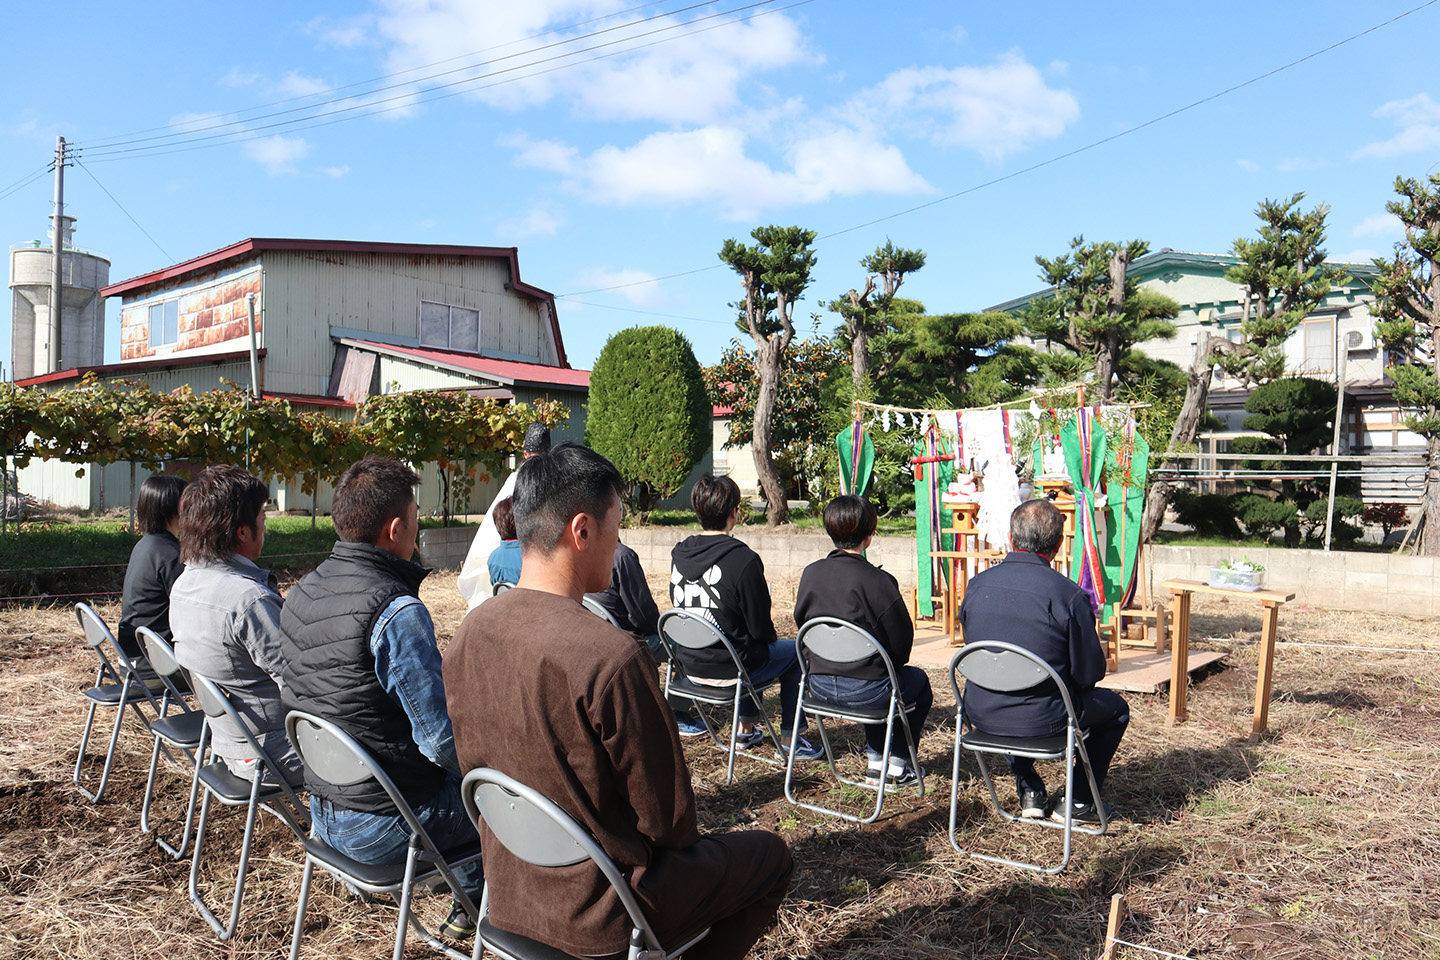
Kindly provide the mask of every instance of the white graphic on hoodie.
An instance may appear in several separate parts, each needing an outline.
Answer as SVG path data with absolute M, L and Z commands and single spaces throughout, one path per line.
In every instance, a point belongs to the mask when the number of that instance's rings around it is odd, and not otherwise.
M 699 580 L 691 580 L 686 578 L 677 567 L 672 567 L 672 604 L 677 607 L 694 610 L 712 624 L 719 625 L 713 611 L 721 605 L 718 586 L 723 574 L 718 565 L 713 565 L 702 573 Z

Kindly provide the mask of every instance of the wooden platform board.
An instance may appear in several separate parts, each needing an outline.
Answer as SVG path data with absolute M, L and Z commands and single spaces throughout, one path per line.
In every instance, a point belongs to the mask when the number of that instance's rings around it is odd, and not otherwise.
M 1100 681 L 1099 686 L 1120 691 L 1156 693 L 1168 688 L 1170 678 L 1171 652 L 1158 653 L 1131 648 L 1122 649 L 1118 671 L 1110 674 Z M 917 628 L 910 663 L 923 668 L 947 668 L 958 648 L 950 646 L 943 626 L 922 621 Z M 1190 652 L 1186 668 L 1191 674 L 1226 656 L 1223 652 Z

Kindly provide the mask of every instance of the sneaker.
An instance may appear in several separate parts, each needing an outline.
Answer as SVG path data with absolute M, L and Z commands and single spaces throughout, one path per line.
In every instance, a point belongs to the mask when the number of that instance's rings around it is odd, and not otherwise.
M 898 774 L 892 765 L 890 775 L 887 779 L 886 789 L 912 786 L 918 783 L 921 777 L 925 775 L 925 770 L 922 766 L 918 771 L 907 762 Z
M 1051 805 L 1044 791 L 1025 790 L 1022 794 L 1020 800 L 1020 817 L 1028 819 L 1043 819 L 1050 815 Z
M 450 938 L 460 940 L 468 939 L 476 933 L 476 922 L 457 901 L 452 898 L 452 907 L 449 914 L 439 927 L 439 933 Z
M 878 759 L 870 758 L 868 762 L 866 776 L 866 784 L 870 786 L 876 786 L 880 784 L 882 777 L 882 768 L 881 763 Z M 907 770 L 907 764 L 903 759 L 892 757 L 889 764 L 888 779 L 893 782 Z
M 1098 825 L 1100 821 L 1100 813 L 1095 803 L 1076 803 L 1072 805 L 1071 817 L 1072 822 Z M 1055 801 L 1055 808 L 1050 815 L 1050 819 L 1055 822 L 1064 823 L 1063 797 Z M 1104 810 L 1107 822 L 1113 818 L 1113 810 L 1108 804 L 1104 804 Z
M 757 727 L 757 728 L 748 733 L 736 733 L 736 748 L 744 750 L 751 749 L 761 744 L 765 739 L 765 733 Z
M 677 731 L 681 737 L 697 737 L 706 735 L 708 731 L 703 724 L 697 721 L 693 716 L 677 716 Z
M 782 748 L 776 751 L 776 757 L 782 761 L 787 760 L 789 753 L 793 752 L 796 761 L 814 761 L 822 759 L 824 755 L 823 750 L 814 746 L 807 740 L 803 738 L 797 738 L 791 748 L 785 748 L 782 743 Z

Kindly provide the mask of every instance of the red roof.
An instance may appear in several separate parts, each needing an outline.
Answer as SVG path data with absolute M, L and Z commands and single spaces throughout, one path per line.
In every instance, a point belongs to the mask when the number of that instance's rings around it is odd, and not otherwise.
M 346 338 L 342 343 L 379 353 L 411 358 L 435 365 L 481 375 L 508 385 L 575 388 L 588 389 L 590 371 L 532 363 L 497 359 L 466 353 L 428 348 L 400 346 Z
M 27 387 L 82 378 L 86 374 L 92 373 L 102 376 L 154 369 L 169 369 L 179 367 L 226 363 L 248 359 L 250 353 L 246 350 L 225 353 L 169 355 L 163 358 L 78 367 L 35 376 L 16 381 L 15 386 Z M 268 348 L 260 348 L 257 352 L 257 359 L 267 356 Z
M 460 256 L 505 258 L 509 261 L 511 281 L 508 287 L 517 293 L 547 303 L 551 328 L 561 365 L 568 366 L 552 293 L 520 281 L 517 248 L 429 244 L 390 243 L 281 238 L 250 238 L 181 263 L 109 285 L 100 290 L 100 296 L 107 298 L 135 291 L 234 259 L 267 250 L 292 251 L 319 251 L 426 256 Z

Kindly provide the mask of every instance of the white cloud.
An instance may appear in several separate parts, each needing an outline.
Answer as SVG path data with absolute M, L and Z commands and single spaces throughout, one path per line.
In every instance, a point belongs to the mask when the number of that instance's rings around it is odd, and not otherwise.
M 1019 51 L 1011 51 L 989 66 L 907 68 L 891 74 L 879 84 L 853 99 L 847 109 L 850 115 L 878 125 L 894 125 L 944 145 L 973 150 L 992 162 L 1041 140 L 1057 137 L 1080 116 L 1079 104 L 1070 92 L 1049 87 L 1042 72 L 1024 60 Z
M 265 80 L 264 74 L 257 72 L 247 72 L 238 67 L 234 67 L 219 81 L 222 86 L 231 87 L 244 87 L 253 86 Z
M 392 72 L 435 63 L 438 70 L 457 70 L 436 80 L 445 83 L 469 76 L 477 80 L 469 95 L 498 107 L 517 110 L 560 100 L 588 120 L 651 120 L 675 124 L 712 122 L 740 105 L 740 86 L 760 73 L 819 58 L 810 53 L 794 19 L 778 14 L 744 20 L 682 20 L 666 15 L 638 24 L 639 13 L 617 14 L 625 4 L 611 0 L 536 0 L 515 4 L 481 4 L 466 0 L 381 0 L 384 11 L 377 20 L 377 32 L 393 45 L 389 65 Z
M 293 172 L 297 162 L 309 154 L 311 145 L 303 138 L 277 135 L 245 142 L 243 146 L 247 156 L 263 165 L 271 175 Z
M 1324 168 L 1330 165 L 1329 161 L 1299 157 L 1281 159 L 1276 165 L 1277 172 L 1288 173 L 1306 172 Z
M 1393 120 L 1401 130 L 1389 139 L 1369 143 L 1352 152 L 1351 159 L 1386 159 L 1396 156 L 1440 149 L 1440 105 L 1431 100 L 1428 94 L 1422 93 L 1413 97 L 1387 102 L 1374 111 L 1373 116 Z
M 308 96 L 329 91 L 332 84 L 319 78 L 310 77 L 295 71 L 290 71 L 279 81 L 278 90 L 287 96 L 294 97 Z
M 654 274 L 638 269 L 611 270 L 607 268 L 590 268 L 581 272 L 576 280 L 579 287 L 588 290 L 619 288 L 610 291 L 623 297 L 636 307 L 654 308 L 664 304 L 668 298 Z
M 555 235 L 563 223 L 563 217 L 559 210 L 549 205 L 539 205 L 532 208 L 519 217 L 501 220 L 497 225 L 501 238 L 500 242 L 505 245 L 509 245 L 508 240 Z
M 620 205 L 671 205 L 683 202 L 717 205 L 724 216 L 737 220 L 752 219 L 762 211 L 822 201 L 831 197 L 871 193 L 901 194 L 931 190 L 923 178 L 911 171 L 898 148 L 885 145 L 852 128 L 833 128 L 799 139 L 784 152 L 790 169 L 777 169 L 746 154 L 747 133 L 735 127 L 713 125 L 691 130 L 655 133 L 627 148 L 607 145 L 584 157 L 572 148 L 554 142 L 536 143 L 515 139 L 519 162 L 563 174 L 569 188 L 592 202 Z
M 342 179 L 349 173 L 351 168 L 347 165 L 341 166 L 330 166 L 321 168 L 320 171 L 323 175 L 336 180 Z
M 317 17 L 305 23 L 301 28 L 307 33 L 316 37 L 329 46 L 348 49 L 374 43 L 375 17 L 368 15 L 360 15 L 351 18 L 339 19 L 327 17 Z
M 1352 231 L 1353 236 L 1385 236 L 1392 235 L 1398 238 L 1403 232 L 1403 227 L 1398 218 L 1390 213 L 1369 215 L 1361 220 Z
M 1260 168 L 1259 164 L 1251 160 L 1245 159 L 1237 159 L 1236 164 L 1243 170 L 1250 173 L 1254 173 L 1259 172 Z

